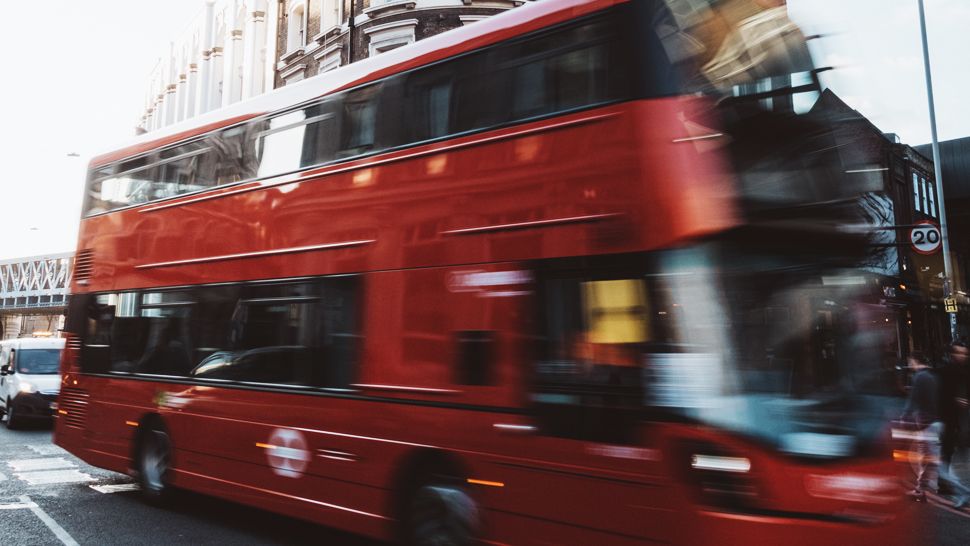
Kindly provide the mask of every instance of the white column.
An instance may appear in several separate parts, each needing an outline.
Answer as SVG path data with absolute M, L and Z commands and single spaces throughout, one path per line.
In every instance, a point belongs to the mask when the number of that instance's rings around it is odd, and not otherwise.
M 176 69 L 175 48 L 174 42 L 170 42 L 167 77 L 168 84 L 165 94 L 165 125 L 172 125 L 177 119 L 177 106 L 178 108 L 176 93 L 178 81 L 178 74 Z
M 265 34 L 265 45 L 264 50 L 261 56 L 263 60 L 262 65 L 264 72 L 262 90 L 266 91 L 274 89 L 275 85 L 278 39 L 279 17 L 279 4 L 276 0 L 265 3 L 266 11 L 265 22 L 266 20 L 267 30 Z
M 169 125 L 174 124 L 177 120 L 177 96 L 176 98 L 177 85 L 173 83 L 168 85 L 164 98 L 165 104 L 165 125 Z
M 227 46 L 224 72 L 226 79 L 224 83 L 223 106 L 240 101 L 242 94 L 243 38 L 243 31 L 240 29 L 232 29 L 229 34 Z
M 238 1 L 233 1 L 229 7 L 230 15 L 225 44 L 225 51 L 222 105 L 226 106 L 239 100 L 241 96 L 241 78 L 240 69 L 242 57 L 242 27 L 243 22 L 238 19 Z
M 160 58 L 159 65 L 158 76 L 153 91 L 153 100 L 154 116 L 152 129 L 155 130 L 159 129 L 164 124 L 164 108 L 163 104 L 164 94 L 164 71 Z
M 198 90 L 198 66 L 194 61 L 189 65 L 187 85 L 187 96 L 185 104 L 184 118 L 188 119 L 194 116 L 196 111 L 196 107 Z
M 223 62 L 223 48 L 220 46 L 213 46 L 210 62 L 210 70 L 211 76 L 210 87 L 209 110 L 216 109 L 222 105 L 222 92 Z
M 200 78 L 197 105 L 197 112 L 201 114 L 206 112 L 210 109 L 211 87 L 211 51 L 213 46 L 214 4 L 214 0 L 206 0 L 202 47 L 202 56 L 200 70 Z
M 254 82 L 261 82 L 261 74 L 258 70 L 256 63 L 256 58 L 260 47 L 259 39 L 264 30 L 257 28 L 262 25 L 263 14 L 259 11 L 255 11 L 247 14 L 246 28 L 244 35 L 244 49 L 242 71 L 242 98 L 245 99 L 260 93 L 255 88 Z
M 187 74 L 183 72 L 178 75 L 178 81 L 175 94 L 177 108 L 176 117 L 177 121 L 181 121 L 185 119 L 186 107 L 188 90 L 187 89 Z

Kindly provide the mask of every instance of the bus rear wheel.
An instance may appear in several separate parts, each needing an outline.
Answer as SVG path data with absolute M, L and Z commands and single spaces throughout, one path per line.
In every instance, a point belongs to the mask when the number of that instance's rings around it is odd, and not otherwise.
M 414 489 L 408 504 L 404 524 L 404 540 L 410 546 L 465 546 L 473 543 L 478 525 L 478 510 L 475 502 L 461 486 L 436 481 L 429 481 Z
M 171 470 L 171 457 L 172 449 L 169 434 L 159 425 L 151 425 L 139 435 L 136 463 L 137 475 L 143 498 L 149 503 L 159 505 L 169 501 L 173 493 L 173 488 L 170 484 Z

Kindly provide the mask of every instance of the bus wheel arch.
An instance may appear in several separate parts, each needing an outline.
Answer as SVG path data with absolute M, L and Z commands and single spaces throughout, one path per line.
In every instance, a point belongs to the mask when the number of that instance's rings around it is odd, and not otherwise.
M 466 480 L 469 474 L 466 464 L 457 456 L 442 450 L 423 448 L 408 453 L 398 465 L 392 484 L 391 511 L 396 525 L 395 536 L 400 543 L 417 545 L 426 543 L 415 539 L 413 529 L 413 506 L 418 502 L 432 502 L 450 506 L 451 518 L 460 520 L 462 529 L 469 540 L 476 534 L 479 524 L 479 511 L 477 504 L 468 492 Z M 466 542 L 458 541 L 450 543 L 461 544 Z
M 135 431 L 132 446 L 131 462 L 132 474 L 140 485 L 143 499 L 152 504 L 161 505 L 169 501 L 173 493 L 173 487 L 170 482 L 173 449 L 169 430 L 161 416 L 155 413 L 148 413 L 142 417 Z

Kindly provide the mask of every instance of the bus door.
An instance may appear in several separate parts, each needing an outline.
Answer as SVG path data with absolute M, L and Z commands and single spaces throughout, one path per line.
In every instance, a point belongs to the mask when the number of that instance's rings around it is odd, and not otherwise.
M 596 272 L 565 265 L 538 273 L 536 298 L 538 343 L 531 359 L 531 374 L 526 374 L 527 415 L 495 424 L 502 443 L 515 458 L 499 463 L 508 487 L 515 487 L 508 510 L 546 520 L 559 520 L 583 532 L 608 532 L 639 540 L 670 541 L 674 528 L 669 486 L 656 429 L 645 421 L 642 353 L 657 334 L 649 317 L 652 311 L 646 279 L 613 269 Z

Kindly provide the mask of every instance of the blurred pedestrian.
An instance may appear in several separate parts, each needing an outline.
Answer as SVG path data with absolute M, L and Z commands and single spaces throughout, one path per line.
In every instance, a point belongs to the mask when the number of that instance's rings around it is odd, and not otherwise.
M 960 424 L 960 414 L 966 410 L 967 403 L 966 392 L 967 372 L 966 368 L 967 356 L 967 348 L 962 342 L 958 341 L 951 344 L 947 360 L 940 369 L 941 391 L 941 418 L 946 427 L 942 439 L 942 460 L 945 465 L 949 465 L 958 443 Z
M 961 423 L 968 407 L 968 394 L 970 394 L 970 372 L 968 364 L 970 353 L 965 342 L 961 341 L 954 341 L 950 346 L 946 361 L 940 370 L 940 415 L 943 427 L 941 438 L 942 449 L 941 454 L 941 472 L 951 476 L 951 466 L 953 455 L 958 446 L 961 430 Z M 942 492 L 948 492 L 948 483 L 942 483 Z M 957 491 L 951 492 L 960 495 Z
M 929 368 L 928 360 L 923 355 L 913 354 L 908 357 L 908 364 L 913 376 L 902 420 L 913 425 L 917 436 L 914 447 L 918 457 L 915 462 L 916 480 L 915 489 L 909 493 L 917 501 L 925 500 L 925 491 L 932 488 L 932 480 L 938 457 L 938 439 L 940 429 L 938 407 L 939 388 L 937 378 Z

